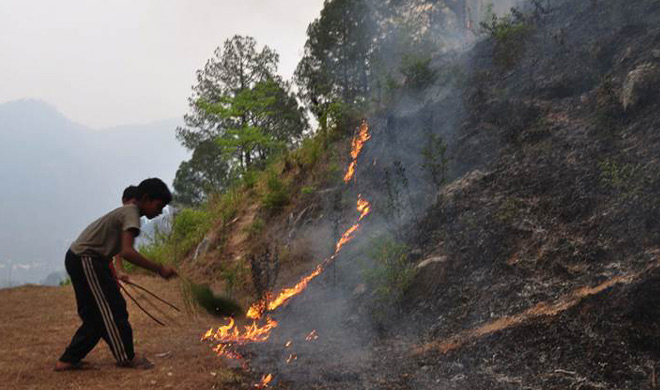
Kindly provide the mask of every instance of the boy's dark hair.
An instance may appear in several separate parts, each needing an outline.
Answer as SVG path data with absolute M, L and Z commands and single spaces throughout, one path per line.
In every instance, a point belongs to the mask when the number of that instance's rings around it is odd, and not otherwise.
M 172 200 L 172 195 L 166 184 L 158 178 L 151 178 L 143 180 L 137 187 L 137 192 L 136 196 L 138 200 L 142 199 L 146 195 L 149 199 L 153 200 L 157 199 L 162 200 L 165 204 L 169 204 Z
M 133 185 L 129 185 L 131 186 L 126 187 L 122 195 L 122 202 L 125 202 L 133 199 L 137 199 L 138 197 L 138 187 Z

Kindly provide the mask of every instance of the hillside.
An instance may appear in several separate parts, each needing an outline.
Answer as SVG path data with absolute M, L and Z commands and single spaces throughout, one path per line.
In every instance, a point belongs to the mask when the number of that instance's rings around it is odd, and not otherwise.
M 492 26 L 494 35 L 463 54 L 436 57 L 433 62 L 442 76 L 437 83 L 422 90 L 405 90 L 367 117 L 371 136 L 360 156 L 355 180 L 347 184 L 331 180 L 306 199 L 297 198 L 276 218 L 263 215 L 267 240 L 292 248 L 306 248 L 307 272 L 332 253 L 330 243 L 358 217 L 353 205 L 359 193 L 374 206 L 355 239 L 308 289 L 271 315 L 280 322 L 266 346 L 258 344 L 249 348 L 251 365 L 272 373 L 281 388 L 600 388 L 644 388 L 656 382 L 656 280 L 658 276 L 657 240 L 658 140 L 658 27 L 659 5 L 656 1 L 583 3 L 556 1 L 527 7 L 524 14 Z M 436 191 L 424 168 L 424 149 L 431 133 L 447 141 L 447 181 Z M 403 245 L 403 265 L 372 254 L 392 237 Z M 416 275 L 398 298 L 395 283 L 406 282 L 388 273 L 406 274 L 412 267 Z M 339 143 L 328 153 L 348 165 L 348 145 Z M 281 274 L 276 291 L 293 284 L 306 273 L 301 269 L 299 278 Z M 320 336 L 312 347 L 301 338 L 313 330 Z M 296 362 L 285 364 L 293 352 L 281 346 L 293 339 Z M 305 175 L 294 178 L 293 194 L 309 180 Z M 227 262 L 221 251 L 206 261 Z M 398 253 L 395 242 L 385 257 Z M 391 284 L 383 291 L 383 278 Z
M 100 372 L 71 374 L 83 386 L 100 386 L 101 378 L 119 386 L 193 388 L 370 389 L 657 389 L 660 354 L 659 300 L 660 142 L 660 1 L 603 0 L 586 2 L 552 0 L 530 2 L 507 17 L 486 21 L 486 35 L 472 42 L 466 38 L 458 51 L 438 47 L 427 64 L 394 80 L 396 87 L 284 155 L 196 209 L 184 209 L 176 218 L 170 235 L 144 249 L 157 260 L 174 261 L 183 276 L 206 283 L 257 310 L 250 319 L 220 320 L 191 312 L 177 316 L 178 327 L 152 330 L 138 311 L 135 329 L 145 329 L 145 352 L 158 355 L 165 345 L 177 345 L 172 366 L 182 368 L 170 375 L 163 369 L 143 374 L 115 375 L 107 350 L 90 358 L 102 365 Z M 48 294 L 66 297 L 67 287 L 44 290 L 28 288 L 3 292 L 14 296 L 0 301 L 10 309 Z M 40 382 L 23 370 L 3 372 L 19 390 Z M 28 322 L 19 316 L 0 330 L 2 337 L 15 337 Z M 182 304 L 175 291 L 139 274 L 140 280 Z M 20 356 L 46 370 L 46 361 L 21 349 Z M 427 15 L 419 1 L 399 2 Z M 49 374 L 54 383 L 64 383 L 60 376 Z M 71 332 L 52 333 L 61 339 Z

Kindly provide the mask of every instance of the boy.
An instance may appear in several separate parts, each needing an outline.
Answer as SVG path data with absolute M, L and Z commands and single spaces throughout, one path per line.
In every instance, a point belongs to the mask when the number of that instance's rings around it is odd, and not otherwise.
M 129 279 L 128 275 L 125 272 L 123 265 L 123 258 L 119 255 L 115 255 L 112 262 L 110 264 L 111 270 L 116 279 L 124 281 L 128 281 Z M 131 185 L 126 187 L 122 195 L 122 205 L 133 204 L 137 204 L 137 186 Z
M 119 367 L 140 368 L 152 368 L 151 362 L 145 358 L 135 358 L 132 333 L 125 302 L 111 273 L 109 264 L 113 256 L 118 254 L 131 263 L 157 273 L 166 280 L 177 275 L 173 268 L 156 263 L 144 257 L 133 248 L 135 238 L 140 232 L 140 217 L 145 216 L 151 219 L 161 214 L 164 206 L 171 202 L 172 197 L 168 188 L 160 179 L 152 178 L 141 182 L 137 189 L 137 201 L 133 204 L 128 204 L 114 210 L 91 223 L 72 244 L 66 255 L 65 264 L 74 288 L 79 315 L 83 322 L 73 337 L 70 344 L 56 363 L 55 370 L 60 371 L 85 368 L 82 359 L 91 351 L 101 338 L 107 342 Z

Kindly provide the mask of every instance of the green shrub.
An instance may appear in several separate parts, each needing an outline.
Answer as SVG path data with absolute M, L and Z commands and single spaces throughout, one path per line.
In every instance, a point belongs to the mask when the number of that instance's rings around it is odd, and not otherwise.
M 171 238 L 174 242 L 176 250 L 175 255 L 177 258 L 186 254 L 204 237 L 213 222 L 212 214 L 204 210 L 187 208 L 180 211 L 173 220 Z M 156 251 L 157 247 L 152 250 Z
M 409 260 L 408 255 L 410 251 L 408 246 L 394 239 L 390 236 L 386 235 L 374 239 L 371 244 L 371 248 L 368 252 L 368 256 L 372 261 L 372 266 L 363 267 L 363 275 L 368 286 L 373 291 L 376 302 L 375 311 L 376 315 L 385 313 L 393 306 L 397 306 L 401 304 L 404 294 L 409 287 L 415 275 L 415 267 Z
M 234 218 L 238 210 L 240 204 L 246 196 L 245 191 L 241 190 L 238 186 L 232 186 L 220 196 L 218 200 L 214 204 L 213 208 L 225 225 L 227 223 Z M 254 177 L 255 184 L 258 181 L 256 172 L 253 177 Z
M 272 171 L 267 173 L 265 192 L 262 197 L 262 204 L 265 209 L 274 212 L 278 211 L 288 204 L 290 199 L 289 196 L 289 189 L 287 183 L 274 172 Z
M 258 177 L 258 171 L 251 169 L 250 169 L 243 173 L 242 179 L 242 183 L 245 189 L 249 190 L 253 188 L 256 185 Z
M 71 285 L 71 280 L 68 276 L 66 279 L 62 280 L 59 282 L 59 286 L 66 286 Z
M 431 133 L 421 153 L 422 157 L 422 162 L 421 166 L 426 173 L 436 192 L 446 183 L 448 170 L 448 159 L 446 155 L 447 146 L 441 136 Z
M 293 157 L 300 166 L 307 168 L 311 168 L 315 166 L 320 159 L 323 151 L 323 136 L 320 135 L 313 138 L 308 138 L 304 140 L 299 148 L 292 153 Z
M 600 174 L 600 181 L 603 186 L 620 192 L 624 195 L 631 195 L 640 190 L 642 180 L 639 176 L 641 169 L 639 165 L 633 164 L 618 163 L 609 159 L 607 159 L 599 162 Z
M 511 13 L 499 18 L 493 12 L 490 20 L 481 23 L 482 29 L 488 33 L 495 40 L 494 57 L 495 63 L 503 68 L 508 69 L 515 65 L 520 59 L 524 53 L 525 44 L 525 40 L 532 30 L 532 26 L 526 21 L 522 12 L 515 8 L 511 8 Z
M 430 65 L 432 60 L 430 56 L 420 56 L 406 55 L 403 59 L 402 64 L 399 70 L 405 77 L 405 86 L 416 90 L 423 89 L 431 85 L 435 80 L 437 75 L 435 70 L 431 69 Z
M 303 186 L 301 189 L 301 194 L 305 195 L 309 195 L 314 193 L 316 191 L 316 187 L 314 186 Z

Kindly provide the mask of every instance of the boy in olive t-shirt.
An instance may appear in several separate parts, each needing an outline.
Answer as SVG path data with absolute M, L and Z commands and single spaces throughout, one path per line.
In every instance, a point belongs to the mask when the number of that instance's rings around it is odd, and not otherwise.
M 164 207 L 171 202 L 172 196 L 166 185 L 160 179 L 152 178 L 141 182 L 137 190 L 137 201 L 115 209 L 90 224 L 72 244 L 65 257 L 65 265 L 74 289 L 79 315 L 83 322 L 76 332 L 64 353 L 56 363 L 55 370 L 60 371 L 84 368 L 82 360 L 96 345 L 102 337 L 109 345 L 118 366 L 134 368 L 151 368 L 152 364 L 146 358 L 136 359 L 133 347 L 132 329 L 128 320 L 126 303 L 110 270 L 110 263 L 113 257 L 118 254 L 131 263 L 157 273 L 166 280 L 177 275 L 173 268 L 156 263 L 146 258 L 134 249 L 134 239 L 140 234 L 140 217 L 145 216 L 151 219 L 161 214 Z

